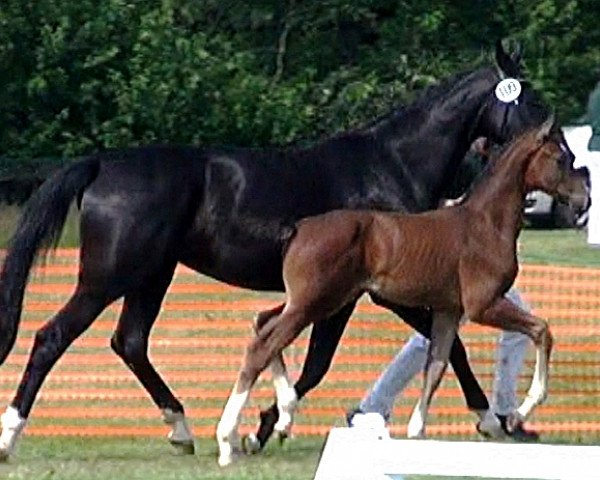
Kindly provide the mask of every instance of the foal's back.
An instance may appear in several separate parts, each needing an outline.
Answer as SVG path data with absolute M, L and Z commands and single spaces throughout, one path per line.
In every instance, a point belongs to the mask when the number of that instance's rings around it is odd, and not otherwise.
M 411 214 L 365 210 L 338 210 L 302 220 L 297 225 L 297 230 L 286 253 L 283 273 L 289 302 L 297 302 L 305 305 L 318 304 L 320 309 L 334 310 L 344 302 L 350 301 L 367 291 L 389 300 L 408 306 L 429 306 L 446 309 L 460 307 L 458 283 L 458 264 L 461 247 L 465 242 L 462 206 L 417 214 Z

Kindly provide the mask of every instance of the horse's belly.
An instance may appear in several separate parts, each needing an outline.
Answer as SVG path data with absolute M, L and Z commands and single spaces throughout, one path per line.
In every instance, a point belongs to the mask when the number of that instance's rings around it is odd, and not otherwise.
M 260 242 L 239 244 L 233 239 L 211 241 L 206 237 L 198 235 L 187 239 L 185 248 L 181 252 L 179 260 L 187 266 L 201 273 L 229 284 L 254 290 L 283 291 L 282 270 L 282 257 L 280 248 L 267 242 Z

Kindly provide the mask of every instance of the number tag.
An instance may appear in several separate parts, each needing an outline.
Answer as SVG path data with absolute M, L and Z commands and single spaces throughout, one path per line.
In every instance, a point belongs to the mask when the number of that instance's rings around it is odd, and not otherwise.
M 495 94 L 498 99 L 503 102 L 506 103 L 516 102 L 521 92 L 521 86 L 520 82 L 516 79 L 512 78 L 506 78 L 498 83 L 495 90 Z

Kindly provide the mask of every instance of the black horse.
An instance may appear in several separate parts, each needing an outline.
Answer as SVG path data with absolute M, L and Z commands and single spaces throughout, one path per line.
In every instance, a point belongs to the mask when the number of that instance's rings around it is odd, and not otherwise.
M 291 148 L 255 150 L 157 146 L 111 151 L 93 155 L 61 170 L 47 180 L 31 198 L 16 228 L 0 276 L 0 363 L 7 357 L 16 337 L 28 275 L 38 251 L 52 243 L 60 233 L 71 202 L 76 198 L 81 211 L 80 269 L 77 287 L 66 305 L 36 335 L 30 358 L 14 399 L 1 419 L 0 456 L 10 455 L 43 381 L 59 357 L 111 302 L 124 296 L 124 307 L 110 345 L 140 381 L 173 428 L 170 441 L 193 451 L 193 440 L 186 423 L 182 406 L 147 359 L 148 337 L 178 262 L 221 281 L 255 290 L 282 291 L 282 230 L 300 218 L 334 209 L 359 207 L 417 212 L 435 208 L 473 140 L 481 136 L 500 144 L 547 118 L 549 112 L 526 81 L 517 102 L 503 103 L 494 95 L 495 87 L 504 76 L 521 78 L 518 55 L 508 55 L 498 41 L 495 65 L 460 74 L 426 90 L 412 105 L 402 107 L 364 127 L 334 136 L 306 149 Z M 336 346 L 354 307 L 354 302 L 313 329 L 304 370 L 294 388 L 299 399 L 318 384 L 329 367 Z M 456 339 L 450 360 L 463 388 L 469 409 L 487 411 L 488 403 L 469 366 L 463 345 Z M 374 297 L 374 301 L 392 310 L 424 334 L 429 335 L 430 314 L 425 310 L 393 305 Z M 277 408 L 271 408 L 258 435 L 262 446 L 272 431 Z

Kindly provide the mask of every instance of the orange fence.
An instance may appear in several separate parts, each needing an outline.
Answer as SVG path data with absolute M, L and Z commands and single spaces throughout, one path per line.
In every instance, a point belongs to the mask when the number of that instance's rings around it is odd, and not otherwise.
M 178 269 L 151 338 L 151 357 L 154 364 L 185 405 L 196 435 L 212 436 L 224 402 L 234 380 L 244 347 L 251 333 L 251 321 L 256 311 L 273 306 L 284 298 L 282 294 L 253 292 L 224 285 L 182 267 Z M 536 314 L 550 320 L 556 343 L 551 369 L 550 394 L 546 404 L 536 411 L 531 424 L 550 437 L 574 441 L 596 439 L 600 431 L 600 269 L 523 265 L 517 283 Z M 34 407 L 27 433 L 38 435 L 165 435 L 167 431 L 149 397 L 133 376 L 110 349 L 109 340 L 116 323 L 120 307 L 118 303 L 107 309 L 82 338 L 76 341 L 49 376 Z M 353 316 L 327 379 L 302 402 L 294 432 L 298 434 L 324 434 L 331 426 L 342 424 L 345 410 L 357 405 L 365 391 L 411 333 L 410 329 L 394 316 L 364 299 Z M 75 284 L 77 261 L 76 250 L 59 250 L 45 264 L 36 269 L 28 288 L 23 318 L 16 347 L 0 370 L 0 399 L 4 404 L 11 400 L 28 355 L 34 333 L 67 299 Z M 474 436 L 474 416 L 467 411 L 453 374 L 449 371 L 434 401 L 429 434 L 467 438 Z M 487 392 L 491 392 L 497 331 L 467 324 L 461 331 L 476 373 Z M 247 431 L 255 425 L 258 409 L 271 403 L 273 391 L 266 374 L 254 391 L 251 403 L 245 413 L 243 429 Z M 420 382 L 415 381 L 396 404 L 393 431 L 402 435 L 410 411 L 419 393 Z M 307 342 L 307 333 L 285 352 L 291 375 L 295 378 L 300 371 Z M 533 355 L 530 351 L 519 384 L 519 394 L 524 395 L 532 374 Z

